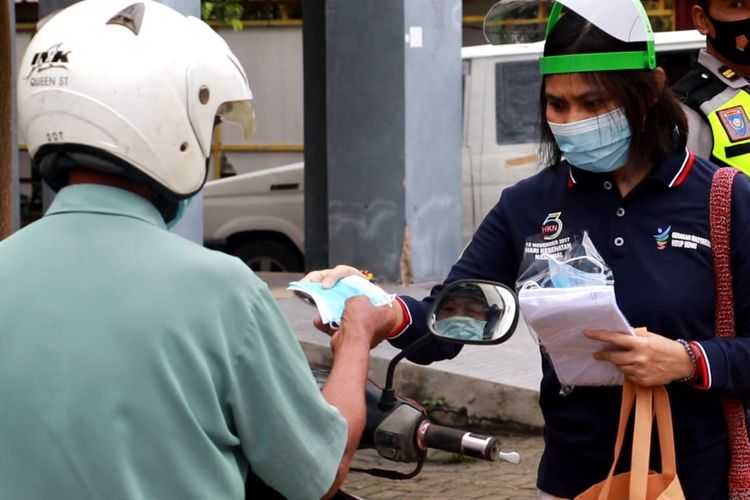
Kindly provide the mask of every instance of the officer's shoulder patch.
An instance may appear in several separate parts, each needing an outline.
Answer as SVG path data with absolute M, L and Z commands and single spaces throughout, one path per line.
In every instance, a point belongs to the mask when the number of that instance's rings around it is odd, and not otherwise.
M 750 126 L 747 114 L 742 106 L 734 106 L 726 109 L 719 110 L 717 114 L 731 142 L 737 142 L 750 139 Z
M 734 81 L 738 79 L 739 77 L 735 71 L 727 66 L 721 66 L 718 70 L 724 78 L 728 79 L 730 81 Z

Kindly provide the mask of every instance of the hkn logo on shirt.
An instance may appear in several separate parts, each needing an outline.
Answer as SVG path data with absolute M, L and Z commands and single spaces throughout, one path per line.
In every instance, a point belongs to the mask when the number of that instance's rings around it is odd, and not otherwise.
M 557 238 L 561 233 L 563 229 L 563 223 L 560 217 L 562 212 L 555 212 L 548 214 L 542 225 L 542 230 L 541 232 L 545 240 L 552 240 Z

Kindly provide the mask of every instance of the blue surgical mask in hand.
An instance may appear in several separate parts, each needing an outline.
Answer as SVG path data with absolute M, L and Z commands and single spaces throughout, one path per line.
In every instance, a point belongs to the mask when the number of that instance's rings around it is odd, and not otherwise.
M 362 295 L 366 296 L 374 306 L 382 306 L 391 304 L 396 294 L 388 294 L 381 288 L 360 275 L 351 275 L 337 281 L 333 287 L 324 289 L 320 282 L 304 282 L 298 281 L 290 282 L 288 289 L 296 293 L 307 302 L 316 306 L 320 315 L 321 321 L 335 329 L 339 328 L 345 308 L 346 301 L 353 296 Z
M 442 336 L 456 339 L 469 340 L 482 340 L 484 329 L 486 322 L 469 317 L 461 316 L 453 316 L 436 321 L 434 325 L 435 330 Z
M 631 132 L 629 124 L 623 108 L 618 108 L 610 112 L 583 120 L 564 124 L 548 122 L 559 148 L 568 162 L 578 168 L 596 173 L 611 172 L 623 166 L 628 160 Z
M 594 258 L 586 256 L 577 257 L 561 262 L 552 257 L 548 257 L 548 262 L 550 278 L 554 288 L 566 288 L 584 286 L 605 286 L 607 283 L 607 277 L 605 273 L 603 264 Z M 574 263 L 585 261 L 587 267 L 591 268 L 591 271 L 585 271 L 574 265 Z

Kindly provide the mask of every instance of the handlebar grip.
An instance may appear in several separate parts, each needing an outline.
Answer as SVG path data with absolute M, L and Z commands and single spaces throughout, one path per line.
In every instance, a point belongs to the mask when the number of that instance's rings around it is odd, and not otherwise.
M 448 427 L 438 425 L 425 421 L 420 428 L 418 434 L 420 445 L 424 448 L 432 448 L 464 455 L 484 460 L 495 461 L 499 458 L 500 446 L 499 440 L 495 437 L 486 436 Z

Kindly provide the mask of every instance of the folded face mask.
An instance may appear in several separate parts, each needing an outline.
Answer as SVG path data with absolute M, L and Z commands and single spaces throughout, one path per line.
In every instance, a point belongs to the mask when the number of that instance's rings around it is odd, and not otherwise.
M 435 330 L 442 336 L 456 339 L 469 340 L 482 340 L 486 322 L 473 318 L 462 316 L 453 316 L 448 318 L 437 320 L 434 325 Z
M 604 266 L 597 260 L 587 256 L 577 257 L 561 262 L 551 257 L 548 258 L 549 271 L 551 280 L 554 288 L 566 288 L 584 286 L 605 286 L 607 283 L 607 278 L 604 272 Z

